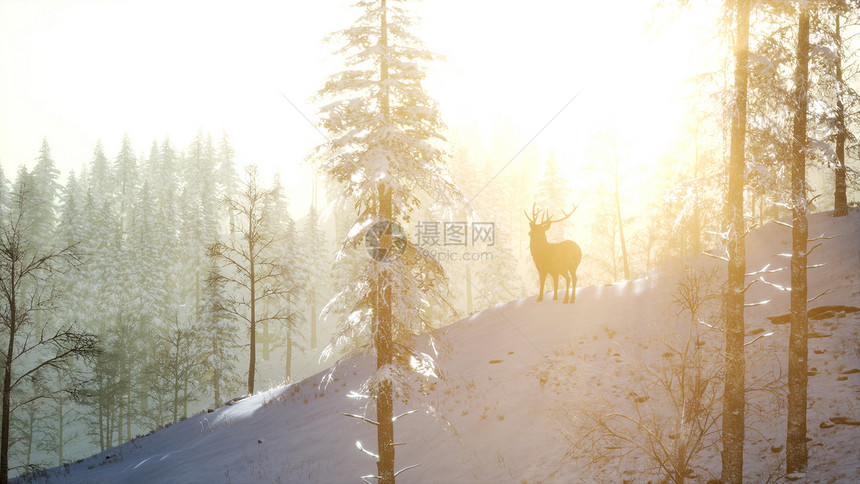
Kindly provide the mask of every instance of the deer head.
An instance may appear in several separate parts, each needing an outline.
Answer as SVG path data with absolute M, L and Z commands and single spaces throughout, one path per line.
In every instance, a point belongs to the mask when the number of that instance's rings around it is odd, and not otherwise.
M 524 210 L 524 214 L 529 222 L 530 229 L 529 234 L 530 238 L 535 239 L 535 237 L 544 241 L 546 240 L 546 231 L 550 228 L 553 223 L 560 222 L 567 219 L 574 213 L 577 208 L 575 204 L 572 210 L 561 218 L 554 220 L 552 220 L 548 210 L 536 209 L 536 204 L 533 205 L 531 218 Z

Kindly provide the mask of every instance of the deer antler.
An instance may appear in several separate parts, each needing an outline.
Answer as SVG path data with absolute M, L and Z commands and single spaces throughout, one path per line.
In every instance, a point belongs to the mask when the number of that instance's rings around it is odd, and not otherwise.
M 549 224 L 560 222 L 568 218 L 575 212 L 578 207 L 574 205 L 572 210 L 561 218 L 556 220 L 551 220 L 551 218 L 547 217 L 546 223 L 551 223 Z
M 527 213 L 523 210 L 524 214 L 529 221 L 529 222 L 537 224 L 543 223 L 541 222 L 537 222 L 537 217 L 541 214 L 541 210 L 536 209 L 536 203 L 533 203 L 532 212 L 532 217 L 529 217 Z

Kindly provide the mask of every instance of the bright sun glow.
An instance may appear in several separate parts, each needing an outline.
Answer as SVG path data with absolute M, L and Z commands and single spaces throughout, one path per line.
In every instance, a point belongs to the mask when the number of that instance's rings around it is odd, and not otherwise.
M 320 41 L 329 33 L 350 23 L 354 12 L 333 0 L 306 2 L 300 8 L 271 0 L 248 2 L 238 6 L 186 1 L 140 1 L 112 2 L 80 1 L 0 2 L 0 161 L 8 178 L 21 163 L 31 166 L 42 137 L 48 137 L 61 170 L 80 169 L 90 158 L 96 140 L 101 139 L 109 156 L 114 156 L 126 131 L 139 152 L 147 151 L 152 141 L 170 135 L 179 149 L 184 148 L 199 128 L 218 138 L 226 130 L 235 145 L 240 162 L 261 164 L 265 172 L 284 171 L 298 212 L 309 204 L 307 154 L 323 137 L 305 118 L 315 119 L 315 108 L 309 100 L 327 75 L 339 68 L 331 46 Z M 587 138 L 602 126 L 614 126 L 621 140 L 637 149 L 621 156 L 621 163 L 632 166 L 653 161 L 677 132 L 682 118 L 682 82 L 700 67 L 706 30 L 693 20 L 646 29 L 652 14 L 645 2 L 575 2 L 535 1 L 525 10 L 522 5 L 438 0 L 417 6 L 423 19 L 420 34 L 431 48 L 447 58 L 428 73 L 428 90 L 441 104 L 444 116 L 452 130 L 475 130 L 486 146 L 502 128 L 516 133 L 510 143 L 524 146 L 540 131 L 532 144 L 542 153 L 555 152 L 568 176 L 574 179 L 586 153 Z

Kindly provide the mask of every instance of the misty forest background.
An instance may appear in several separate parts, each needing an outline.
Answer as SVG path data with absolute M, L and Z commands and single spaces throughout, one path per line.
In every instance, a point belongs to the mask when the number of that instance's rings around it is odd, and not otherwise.
M 9 466 L 17 472 L 60 464 L 106 449 L 246 393 L 307 377 L 328 364 L 318 358 L 338 325 L 339 313 L 320 316 L 322 309 L 351 276 L 349 263 L 335 264 L 335 254 L 355 219 L 352 208 L 328 204 L 339 188 L 313 178 L 314 196 L 309 213 L 292 219 L 289 197 L 279 181 L 288 171 L 266 178 L 235 151 L 226 132 L 216 138 L 201 130 L 187 147 L 176 147 L 167 136 L 144 150 L 124 138 L 117 153 L 106 153 L 98 140 L 91 154 L 82 153 L 80 170 L 60 174 L 52 159 L 49 140 L 34 148 L 35 164 L 23 159 L 16 174 L 0 175 L 0 214 L 7 229 L 17 221 L 32 251 L 73 250 L 72 262 L 43 282 L 51 302 L 33 312 L 37 336 L 71 326 L 95 335 L 99 352 L 46 369 L 16 387 Z M 438 253 L 448 279 L 447 306 L 437 308 L 435 322 L 439 327 L 495 304 L 536 294 L 537 278 L 529 253 L 525 210 L 535 204 L 557 214 L 579 205 L 573 219 L 549 232 L 549 240 L 576 239 L 585 255 L 579 271 L 579 287 L 631 279 L 672 258 L 690 256 L 725 244 L 724 206 L 731 97 L 731 42 L 726 42 L 726 64 L 689 82 L 687 131 L 663 157 L 644 161 L 611 124 L 594 126 L 584 158 L 566 160 L 532 146 L 522 149 L 504 126 L 498 127 L 494 140 L 485 144 L 475 128 L 447 132 L 449 164 L 455 182 L 472 204 L 451 220 L 493 222 L 495 235 L 492 246 L 433 246 L 419 239 L 420 224 L 444 220 L 424 208 L 403 225 L 411 241 Z M 791 104 L 783 102 L 791 94 L 796 33 L 792 18 L 761 11 L 752 23 L 747 154 L 746 220 L 749 228 L 788 216 Z M 808 178 L 813 212 L 834 210 L 834 189 L 840 166 L 847 174 L 847 202 L 857 204 L 859 143 L 852 134 L 860 131 L 857 49 L 840 46 L 834 13 L 824 7 L 813 15 L 810 87 Z M 240 211 L 254 201 L 264 247 L 257 255 L 268 271 L 255 296 L 254 316 L 250 316 L 249 291 L 223 249 L 241 246 L 250 226 Z M 841 13 L 842 29 L 856 34 L 860 15 L 852 9 Z M 576 166 L 577 179 L 566 179 L 560 166 Z M 257 323 L 252 361 L 249 317 Z M 41 349 L 21 358 L 39 361 Z M 478 250 L 481 260 L 464 260 Z M 839 146 L 837 133 L 848 133 Z

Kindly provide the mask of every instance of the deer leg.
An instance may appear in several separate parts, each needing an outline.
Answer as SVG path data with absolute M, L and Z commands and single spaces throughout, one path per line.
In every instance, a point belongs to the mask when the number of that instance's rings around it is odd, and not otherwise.
M 577 282 L 576 269 L 575 269 L 570 272 L 572 283 L 572 288 L 571 292 L 570 303 L 574 303 L 576 298 L 575 293 Z
M 552 275 L 553 281 L 553 285 L 554 291 L 553 300 L 557 300 L 558 299 L 557 295 L 558 281 L 558 274 L 556 273 Z
M 567 303 L 569 302 L 568 291 L 570 287 L 570 279 L 569 274 L 565 272 L 565 273 L 562 274 L 564 278 L 566 283 L 565 288 L 563 303 Z
M 541 273 L 539 274 L 540 280 L 540 289 L 539 294 L 537 298 L 537 302 L 541 302 L 543 300 L 544 292 L 544 288 L 546 276 L 546 273 Z

